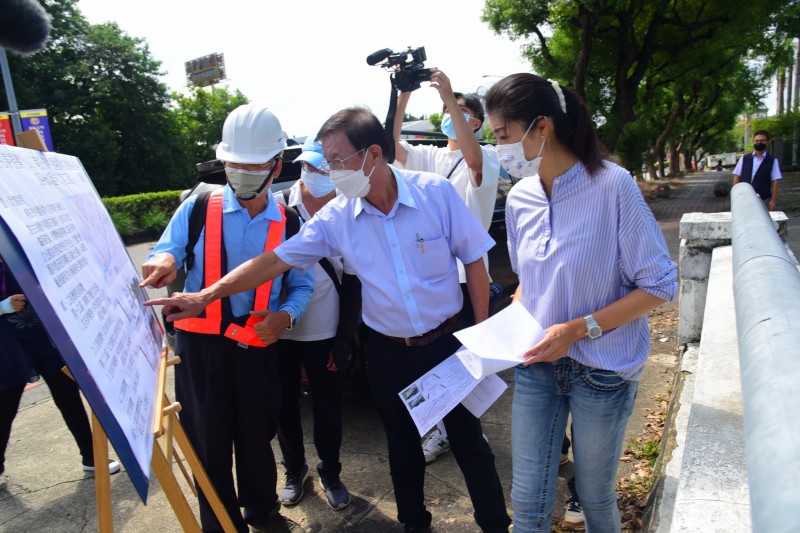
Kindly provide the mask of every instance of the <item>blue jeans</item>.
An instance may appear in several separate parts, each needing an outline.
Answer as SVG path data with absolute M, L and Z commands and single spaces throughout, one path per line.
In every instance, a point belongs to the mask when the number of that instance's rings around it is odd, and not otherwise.
M 513 478 L 511 495 L 514 514 L 514 532 L 551 532 L 551 512 L 556 489 L 561 446 L 570 412 L 572 416 L 573 455 L 577 490 L 586 519 L 587 531 L 591 533 L 620 532 L 620 520 L 615 491 L 615 480 L 627 422 L 633 409 L 638 382 L 624 380 L 612 371 L 587 367 L 569 358 L 563 358 L 553 363 L 538 363 L 516 369 L 512 419 L 512 442 Z

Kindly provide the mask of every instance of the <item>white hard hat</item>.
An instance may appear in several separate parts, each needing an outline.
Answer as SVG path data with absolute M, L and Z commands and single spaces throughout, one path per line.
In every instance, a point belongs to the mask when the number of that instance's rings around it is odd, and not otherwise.
M 234 163 L 265 163 L 273 158 L 285 149 L 286 141 L 281 125 L 276 116 L 264 106 L 248 104 L 238 107 L 229 114 L 223 125 L 222 140 L 218 145 L 216 151 L 216 157 L 221 160 Z

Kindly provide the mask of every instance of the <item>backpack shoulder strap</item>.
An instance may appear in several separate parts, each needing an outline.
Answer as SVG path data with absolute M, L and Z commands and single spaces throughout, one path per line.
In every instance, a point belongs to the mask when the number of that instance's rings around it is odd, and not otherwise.
M 194 259 L 194 248 L 198 241 L 201 233 L 205 225 L 207 207 L 209 198 L 212 191 L 205 191 L 198 194 L 189 217 L 188 236 L 188 241 L 185 250 L 185 263 L 187 272 L 193 267 Z
M 301 218 L 295 208 L 285 205 L 283 206 L 286 219 L 286 240 L 287 240 L 297 234 L 300 228 L 300 222 Z

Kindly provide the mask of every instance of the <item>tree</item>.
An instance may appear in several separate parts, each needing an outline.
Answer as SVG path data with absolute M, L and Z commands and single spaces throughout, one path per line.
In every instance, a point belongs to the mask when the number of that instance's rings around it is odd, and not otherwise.
M 633 122 L 638 121 L 643 85 L 668 66 L 674 79 L 693 71 L 696 76 L 716 76 L 714 70 L 701 61 L 709 56 L 709 51 L 728 50 L 734 58 L 743 58 L 774 29 L 774 14 L 794 0 L 756 0 L 738 4 L 734 11 L 726 0 L 632 0 L 624 1 L 592 0 L 486 0 L 483 18 L 495 31 L 517 39 L 533 36 L 534 40 L 526 49 L 536 71 L 545 77 L 571 81 L 576 92 L 585 99 L 598 119 L 600 136 L 611 150 L 616 150 L 618 143 L 628 143 L 636 136 L 625 133 L 629 126 L 638 133 L 642 128 Z M 666 76 L 661 76 L 660 84 L 668 83 Z
M 210 160 L 215 158 L 214 148 L 220 140 L 223 123 L 230 112 L 237 107 L 249 102 L 246 96 L 238 90 L 232 93 L 227 87 L 217 88 L 212 86 L 210 90 L 194 87 L 190 89 L 188 96 L 173 92 L 172 97 L 177 106 L 173 112 L 179 132 L 187 147 L 191 160 L 196 163 Z
M 76 0 L 46 0 L 42 3 L 52 18 L 51 36 L 44 49 L 30 57 L 10 56 L 9 63 L 20 108 L 47 108 L 54 144 L 57 151 L 79 157 L 101 195 L 106 196 L 185 187 L 193 179 L 193 165 L 169 107 L 169 96 L 166 86 L 160 81 L 159 62 L 153 58 L 143 40 L 128 36 L 114 23 L 94 25 L 88 23 L 78 9 Z

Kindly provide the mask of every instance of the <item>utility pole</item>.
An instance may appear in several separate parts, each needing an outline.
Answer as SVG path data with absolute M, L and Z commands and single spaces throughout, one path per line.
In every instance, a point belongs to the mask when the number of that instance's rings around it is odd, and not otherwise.
M 22 132 L 22 127 L 17 104 L 6 53 L 5 49 L 0 46 L 0 68 L 2 71 L 2 76 L 7 97 L 13 132 L 14 135 L 18 134 Z

